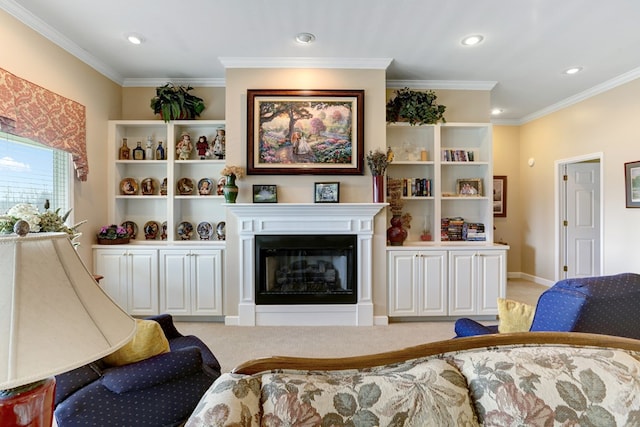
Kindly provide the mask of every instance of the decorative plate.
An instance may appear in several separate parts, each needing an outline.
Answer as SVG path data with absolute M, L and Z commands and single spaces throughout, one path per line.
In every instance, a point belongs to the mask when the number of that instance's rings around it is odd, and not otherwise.
M 194 188 L 195 188 L 193 180 L 189 178 L 181 178 L 177 183 L 177 190 L 179 195 L 189 195 L 193 194 Z
M 138 227 L 137 224 L 131 221 L 126 221 L 121 224 L 121 225 L 127 232 L 129 235 L 130 239 L 135 239 L 138 231 Z
M 156 192 L 156 184 L 154 179 L 152 178 L 146 178 L 142 180 L 141 184 L 142 194 L 145 195 L 154 195 Z
M 120 186 L 121 194 L 124 195 L 137 195 L 139 189 L 138 184 L 136 180 L 132 178 L 125 178 L 120 182 Z
M 168 222 L 164 221 L 161 226 L 162 231 L 161 234 L 161 240 L 167 240 L 167 223 Z
M 225 176 L 218 178 L 217 187 L 217 195 L 223 195 L 223 188 L 226 184 L 226 176 Z
M 218 240 L 225 240 L 226 238 L 226 229 L 225 231 L 226 223 L 222 220 L 216 227 L 216 235 Z
M 200 240 L 210 240 L 212 235 L 213 235 L 213 228 L 214 228 L 211 223 L 207 222 L 200 222 L 197 227 L 197 232 L 200 238 Z
M 193 225 L 189 222 L 181 222 L 178 226 L 177 232 L 179 236 L 182 240 L 190 240 L 193 232 Z
M 160 227 L 158 223 L 155 221 L 150 221 L 146 222 L 143 229 L 145 234 L 145 239 L 148 240 L 154 240 L 157 238 L 159 231 Z
M 212 181 L 208 178 L 204 178 L 198 181 L 198 191 L 200 195 L 211 195 L 212 189 L 213 189 L 213 185 Z

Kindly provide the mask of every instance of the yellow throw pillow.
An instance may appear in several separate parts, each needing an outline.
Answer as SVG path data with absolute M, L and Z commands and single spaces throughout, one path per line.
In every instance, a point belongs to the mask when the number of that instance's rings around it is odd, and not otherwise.
M 531 326 L 535 312 L 535 306 L 511 300 L 500 298 L 498 298 L 498 308 L 499 322 L 498 329 L 500 333 L 519 332 L 528 332 Z
M 170 352 L 169 344 L 159 323 L 149 320 L 136 319 L 137 327 L 136 333 L 131 341 L 115 352 L 107 356 L 103 360 L 108 364 L 114 366 L 120 366 L 136 362 L 163 353 Z

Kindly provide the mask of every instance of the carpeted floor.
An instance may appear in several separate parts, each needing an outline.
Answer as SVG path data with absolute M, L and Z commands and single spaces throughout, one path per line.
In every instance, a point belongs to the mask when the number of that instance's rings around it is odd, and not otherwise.
M 341 357 L 377 353 L 435 341 L 450 339 L 453 335 L 453 321 L 441 321 L 421 322 L 402 322 L 392 323 L 387 326 L 359 327 L 249 327 L 227 326 L 221 323 L 201 322 L 177 322 L 177 328 L 185 335 L 191 334 L 197 336 L 207 344 L 221 363 L 223 372 L 227 372 L 240 363 L 254 358 L 278 355 L 309 357 Z M 507 286 L 507 297 L 519 301 L 535 305 L 539 294 L 548 288 L 529 281 L 509 278 Z

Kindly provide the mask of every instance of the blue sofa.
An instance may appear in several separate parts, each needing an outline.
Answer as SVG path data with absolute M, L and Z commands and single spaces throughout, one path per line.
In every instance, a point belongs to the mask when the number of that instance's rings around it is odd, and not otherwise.
M 214 355 L 201 340 L 193 336 L 184 336 L 177 331 L 170 315 L 165 314 L 148 318 L 160 324 L 169 342 L 171 351 L 142 361 L 118 367 L 109 367 L 98 361 L 81 367 L 69 372 L 56 376 L 55 416 L 58 427 L 77 426 L 131 426 L 142 427 L 179 426 L 188 418 L 207 389 L 220 375 L 220 365 Z
M 640 275 L 632 273 L 625 273 L 615 275 L 561 280 L 540 295 L 537 305 L 533 321 L 530 331 L 584 332 L 618 336 L 640 339 L 640 324 L 637 319 L 640 312 Z M 498 333 L 497 325 L 485 326 L 471 319 L 465 318 L 455 321 L 455 336 L 460 337 Z

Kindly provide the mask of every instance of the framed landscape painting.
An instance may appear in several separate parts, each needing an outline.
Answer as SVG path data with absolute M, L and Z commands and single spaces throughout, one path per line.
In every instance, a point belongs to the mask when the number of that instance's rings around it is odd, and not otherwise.
M 364 90 L 247 90 L 247 173 L 256 175 L 277 174 L 284 175 L 303 174 L 362 175 L 364 162 Z

